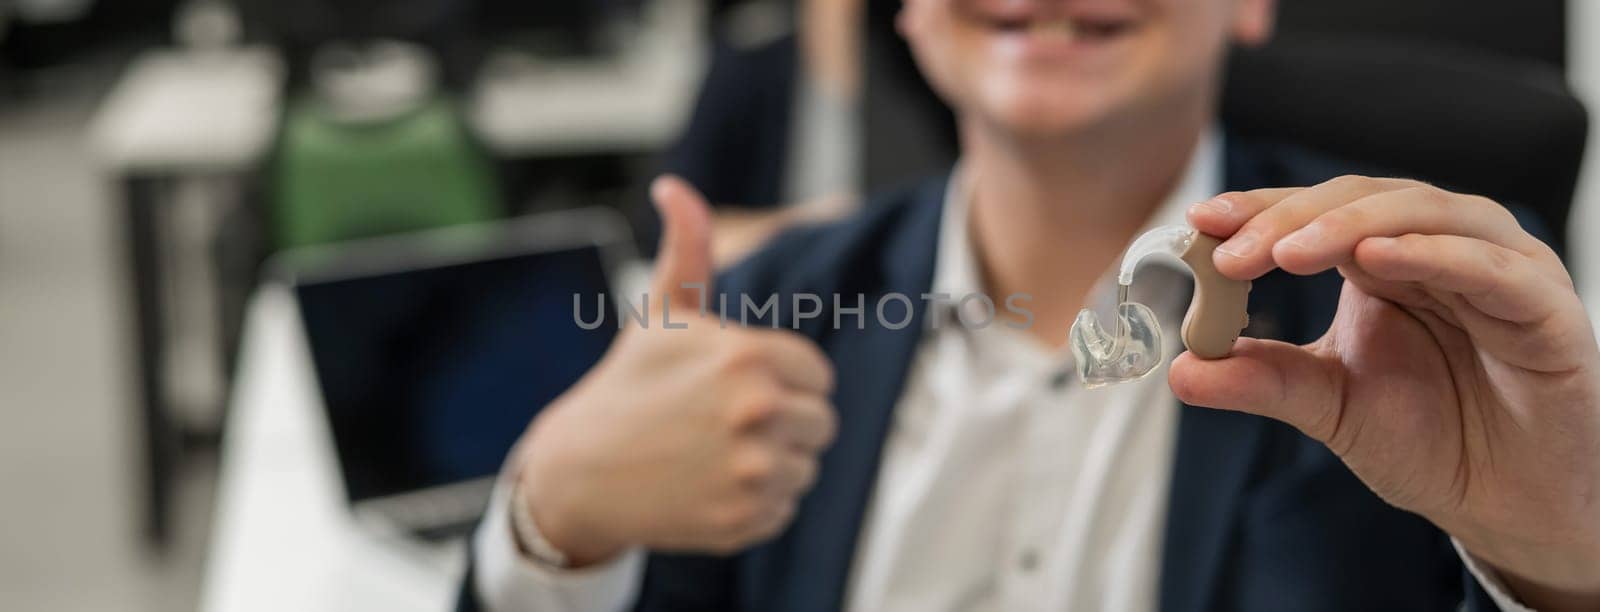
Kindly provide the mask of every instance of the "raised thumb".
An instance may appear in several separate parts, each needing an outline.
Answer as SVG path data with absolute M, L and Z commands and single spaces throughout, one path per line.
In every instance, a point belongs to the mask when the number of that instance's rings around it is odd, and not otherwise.
M 662 238 L 657 256 L 651 290 L 653 298 L 669 299 L 672 308 L 691 308 L 697 310 L 703 306 L 702 300 L 709 291 L 712 272 L 711 237 L 711 221 L 709 207 L 704 198 L 695 188 L 681 178 L 664 174 L 653 182 L 650 190 L 652 200 L 661 218 Z

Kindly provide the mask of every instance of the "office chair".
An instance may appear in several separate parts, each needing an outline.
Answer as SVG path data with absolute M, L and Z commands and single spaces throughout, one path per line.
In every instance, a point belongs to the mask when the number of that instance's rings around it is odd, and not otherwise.
M 1383 38 L 1392 40 L 1456 46 L 1517 58 L 1542 62 L 1557 68 L 1565 65 L 1567 0 L 1520 0 L 1513 2 L 1502 0 L 1285 0 L 1279 3 L 1278 28 L 1280 40 L 1287 41 L 1323 37 Z
M 1584 107 L 1567 88 L 1561 73 L 1547 64 L 1461 48 L 1345 39 L 1277 43 L 1263 50 L 1239 52 L 1231 59 L 1222 105 L 1223 120 L 1231 134 L 1289 142 L 1451 188 L 1530 208 L 1546 225 L 1557 253 L 1565 253 L 1565 230 L 1586 141 L 1588 121 Z

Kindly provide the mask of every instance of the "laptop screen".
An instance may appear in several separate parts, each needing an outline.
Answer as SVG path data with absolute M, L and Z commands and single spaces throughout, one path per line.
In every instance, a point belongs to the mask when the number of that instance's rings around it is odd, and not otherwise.
M 349 496 L 356 502 L 495 474 L 510 448 L 538 410 L 571 386 L 602 354 L 617 331 L 612 298 L 607 294 L 603 313 L 598 298 L 610 292 L 600 250 L 595 247 L 505 255 L 442 266 L 301 283 L 296 290 L 307 337 Z M 584 324 L 603 316 L 603 323 L 590 331 L 580 327 L 574 315 L 574 294 L 580 296 Z

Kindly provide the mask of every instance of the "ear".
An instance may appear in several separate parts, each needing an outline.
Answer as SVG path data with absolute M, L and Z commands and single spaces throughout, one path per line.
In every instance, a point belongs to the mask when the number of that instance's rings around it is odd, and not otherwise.
M 1242 46 L 1252 47 L 1264 45 L 1272 37 L 1275 21 L 1277 4 L 1276 0 L 1237 0 L 1231 31 L 1234 42 Z

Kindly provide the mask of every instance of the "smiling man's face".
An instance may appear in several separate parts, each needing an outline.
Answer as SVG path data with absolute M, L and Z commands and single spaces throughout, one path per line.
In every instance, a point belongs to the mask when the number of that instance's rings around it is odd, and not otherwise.
M 1255 45 L 1269 37 L 1273 14 L 1273 0 L 905 0 L 898 23 L 926 77 L 963 118 L 975 118 L 1017 135 L 1057 135 L 1090 129 L 1119 120 L 1135 120 L 1149 112 L 1167 112 L 1213 94 L 1229 41 Z

